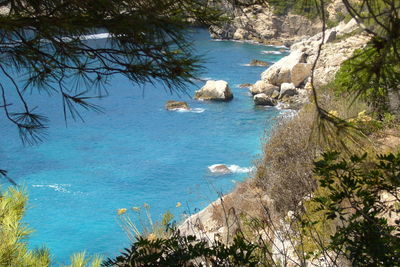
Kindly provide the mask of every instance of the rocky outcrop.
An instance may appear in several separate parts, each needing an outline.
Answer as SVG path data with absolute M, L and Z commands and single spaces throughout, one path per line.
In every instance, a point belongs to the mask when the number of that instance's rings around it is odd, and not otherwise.
M 290 97 L 298 94 L 295 85 L 292 83 L 282 83 L 280 87 L 280 93 L 279 98 L 281 99 L 285 97 Z
M 281 103 L 280 107 L 298 109 L 304 104 L 308 102 L 308 97 L 311 86 L 309 80 L 312 73 L 312 68 L 317 57 L 319 46 L 323 40 L 324 43 L 314 71 L 314 86 L 320 87 L 325 85 L 332 81 L 342 62 L 351 57 L 354 51 L 367 43 L 369 39 L 369 36 L 358 34 L 351 35 L 358 27 L 355 21 L 352 20 L 346 24 L 342 23 L 335 27 L 326 31 L 324 35 L 320 33 L 306 40 L 296 43 L 291 46 L 291 53 L 277 62 L 261 74 L 261 80 L 256 82 L 250 89 L 253 94 L 265 93 L 268 95 L 272 89 L 267 93 L 266 88 L 276 87 L 279 94 L 278 98 Z M 277 92 L 271 94 L 272 98 L 277 98 Z
M 165 108 L 168 110 L 178 110 L 176 109 L 185 110 L 190 110 L 190 109 L 187 103 L 183 101 L 167 101 L 166 105 L 165 103 Z
M 262 93 L 254 95 L 253 99 L 255 104 L 257 105 L 270 106 L 275 106 L 277 103 L 277 101 L 270 96 L 269 96 L 264 93 Z
M 261 74 L 261 79 L 267 83 L 272 84 L 278 86 L 284 83 L 293 83 L 299 84 L 300 77 L 295 75 L 299 73 L 299 69 L 305 70 L 309 68 L 310 69 L 309 73 L 301 72 L 303 80 L 311 74 L 311 67 L 306 66 L 306 60 L 307 54 L 301 51 L 294 51 L 288 55 L 277 62 L 268 69 Z M 294 68 L 293 77 L 292 76 L 292 71 Z
M 224 101 L 228 101 L 233 99 L 233 95 L 229 87 L 227 82 L 222 80 L 214 81 L 216 80 L 210 80 L 206 82 L 206 84 L 201 89 L 195 92 L 195 99 L 200 100 Z
M 269 96 L 273 95 L 272 94 L 275 90 L 279 90 L 279 87 L 268 83 L 263 80 L 259 80 L 261 81 L 258 81 L 253 85 L 250 87 L 250 92 L 254 95 L 263 93 Z

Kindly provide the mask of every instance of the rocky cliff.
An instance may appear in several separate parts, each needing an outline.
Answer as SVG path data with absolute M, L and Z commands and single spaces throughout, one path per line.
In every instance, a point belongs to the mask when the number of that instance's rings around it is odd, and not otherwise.
M 319 33 L 303 41 L 296 43 L 291 46 L 291 53 L 277 62 L 261 74 L 261 80 L 251 87 L 250 90 L 254 95 L 255 101 L 259 94 L 265 94 L 280 101 L 283 108 L 299 109 L 304 104 L 308 102 L 311 87 L 310 78 L 314 64 L 316 60 L 320 44 L 323 42 L 322 49 L 314 71 L 314 86 L 321 87 L 327 84 L 334 79 L 336 73 L 339 69 L 342 62 L 349 58 L 357 48 L 363 47 L 368 41 L 369 37 L 364 34 L 358 34 L 358 27 L 356 21 L 352 20 L 347 23 L 342 22 L 336 27 L 326 30 L 324 35 Z M 270 89 L 272 87 L 276 88 L 275 97 Z
M 210 28 L 212 38 L 221 39 L 245 40 L 268 44 L 289 46 L 297 41 L 302 40 L 315 34 L 321 31 L 322 23 L 314 17 L 312 20 L 310 14 L 305 13 L 301 15 L 292 10 L 284 14 L 278 14 L 273 6 L 268 5 L 266 0 L 264 5 L 253 5 L 246 7 L 234 7 L 226 2 L 223 6 L 226 14 L 230 19 L 221 26 L 214 26 Z M 340 21 L 343 15 L 338 16 L 337 14 L 345 14 L 344 6 L 340 3 L 342 1 L 334 0 L 327 7 L 327 11 L 330 21 Z

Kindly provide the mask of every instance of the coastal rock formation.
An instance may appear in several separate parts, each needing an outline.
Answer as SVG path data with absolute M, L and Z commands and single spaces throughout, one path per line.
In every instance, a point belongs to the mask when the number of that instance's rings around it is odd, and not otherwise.
M 339 69 L 342 62 L 351 57 L 355 50 L 365 45 L 370 40 L 368 36 L 361 34 L 357 34 L 357 24 L 355 20 L 352 20 L 347 23 L 341 23 L 336 27 L 326 30 L 324 35 L 319 33 L 308 39 L 291 45 L 291 53 L 277 62 L 261 74 L 261 80 L 256 82 L 252 89 L 254 88 L 254 94 L 262 93 L 262 88 L 269 84 L 279 86 L 280 89 L 272 92 L 271 96 L 276 99 L 279 90 L 279 102 L 283 103 L 279 107 L 299 109 L 303 104 L 308 102 L 308 97 L 310 89 L 309 79 L 318 53 L 319 45 L 324 41 L 321 52 L 314 71 L 314 85 L 317 87 L 324 86 L 334 79 L 336 73 Z
M 261 81 L 258 81 L 253 85 L 250 87 L 250 92 L 254 95 L 263 93 L 269 96 L 273 95 L 272 94 L 275 90 L 279 90 L 279 87 L 274 85 L 270 84 L 263 80 L 259 80 Z
M 165 103 L 165 108 L 168 110 L 175 110 L 179 109 L 186 110 L 190 110 L 190 109 L 187 103 L 183 101 L 167 101 L 166 105 Z
M 261 76 L 264 81 L 271 84 L 278 86 L 283 83 L 292 83 L 292 76 L 291 76 L 293 68 L 300 63 L 306 63 L 306 56 L 307 56 L 304 52 L 300 51 L 294 51 L 288 55 L 277 62 L 265 71 L 263 72 Z M 294 78 L 296 81 L 300 80 L 298 76 Z M 298 68 L 300 67 L 295 67 Z
M 294 65 L 290 73 L 291 78 L 291 82 L 297 87 L 298 86 L 303 82 L 305 81 L 305 79 L 311 76 L 312 69 L 312 65 L 311 64 L 303 63 L 297 63 L 299 64 Z
M 281 98 L 293 96 L 298 94 L 295 85 L 292 83 L 282 83 L 280 89 L 280 93 L 279 97 L 281 100 Z
M 233 95 L 229 87 L 227 82 L 222 80 L 214 81 L 216 80 L 210 80 L 206 82 L 206 84 L 201 89 L 195 92 L 195 99 L 202 100 L 224 101 L 228 101 L 233 99 Z
M 257 105 L 270 106 L 275 106 L 277 103 L 277 101 L 271 97 L 265 94 L 265 93 L 262 93 L 254 95 L 253 99 L 255 104 Z

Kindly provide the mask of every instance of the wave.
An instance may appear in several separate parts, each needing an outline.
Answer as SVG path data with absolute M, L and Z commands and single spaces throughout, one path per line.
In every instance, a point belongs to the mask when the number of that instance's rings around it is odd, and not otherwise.
M 272 54 L 279 55 L 283 53 L 279 51 L 270 51 L 264 50 L 266 51 L 261 51 L 261 53 L 266 54 Z
M 66 187 L 70 187 L 72 185 L 68 184 L 55 184 L 43 185 L 39 184 L 37 185 L 32 185 L 32 187 L 43 188 L 50 188 L 54 190 L 55 191 L 68 193 L 72 193 L 70 191 L 66 189 Z
M 238 64 L 241 66 L 252 66 L 252 65 L 248 63 L 246 64 Z
M 289 50 L 289 48 L 288 47 L 283 45 L 279 46 L 273 45 L 267 45 L 265 46 L 271 47 L 284 49 Z
M 206 110 L 203 108 L 194 108 L 187 110 L 188 109 L 179 108 L 175 108 L 177 109 L 172 109 L 170 110 L 184 113 L 202 113 Z
M 248 173 L 254 170 L 256 168 L 254 167 L 241 167 L 237 165 L 231 165 L 219 164 L 215 164 L 207 167 L 211 173 L 223 174 L 238 173 Z

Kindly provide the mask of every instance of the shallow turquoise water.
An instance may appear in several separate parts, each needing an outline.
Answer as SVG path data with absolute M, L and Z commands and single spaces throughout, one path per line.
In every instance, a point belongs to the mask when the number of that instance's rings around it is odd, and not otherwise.
M 31 95 L 30 101 L 39 104 L 40 111 L 49 115 L 51 121 L 47 139 L 44 143 L 31 147 L 23 147 L 18 137 L 17 130 L 1 116 L 0 121 L 1 137 L 0 144 L 0 167 L 9 170 L 9 174 L 20 184 L 25 185 L 29 194 L 29 207 L 25 221 L 37 231 L 31 235 L 30 243 L 32 247 L 45 245 L 51 249 L 55 263 L 66 263 L 69 255 L 75 252 L 85 250 L 90 254 L 97 253 L 112 257 L 121 249 L 129 245 L 128 240 L 118 225 L 116 219 L 116 209 L 149 204 L 153 218 L 158 220 L 163 212 L 170 210 L 179 221 L 184 210 L 188 213 L 201 209 L 216 198 L 218 192 L 229 192 L 237 181 L 243 180 L 248 174 L 239 172 L 228 175 L 220 176 L 210 173 L 206 167 L 218 163 L 250 168 L 261 149 L 260 139 L 270 130 L 279 111 L 273 108 L 255 108 L 247 90 L 238 88 L 238 84 L 255 82 L 265 68 L 244 66 L 253 59 L 276 61 L 284 55 L 263 53 L 267 50 L 278 52 L 279 48 L 224 41 L 211 41 L 206 31 L 200 29 L 194 36 L 197 51 L 206 58 L 204 78 L 222 79 L 228 82 L 235 96 L 233 101 L 226 103 L 199 102 L 184 96 L 170 95 L 162 89 L 151 86 L 139 87 L 133 85 L 123 78 L 117 76 L 112 82 L 109 89 L 111 96 L 98 102 L 105 110 L 105 114 L 84 113 L 86 123 L 70 122 L 66 129 L 59 99 L 45 95 Z M 187 101 L 191 107 L 203 112 L 173 112 L 164 110 L 165 101 L 174 99 Z M 200 81 L 189 88 L 190 95 L 205 83 Z M 184 205 L 179 208 L 174 207 L 178 201 Z

